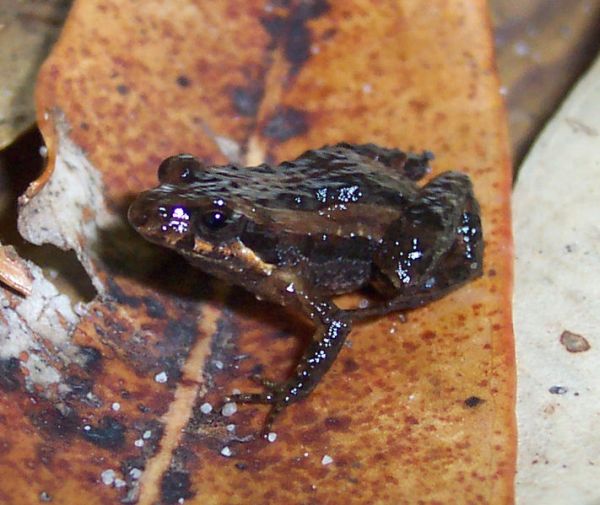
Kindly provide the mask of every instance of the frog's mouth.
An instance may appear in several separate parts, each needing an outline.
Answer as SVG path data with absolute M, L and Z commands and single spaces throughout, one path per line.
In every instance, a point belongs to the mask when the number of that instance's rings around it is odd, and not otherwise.
M 239 239 L 221 244 L 212 244 L 192 235 L 189 235 L 178 240 L 176 244 L 167 244 L 193 263 L 196 261 L 203 261 L 222 268 L 227 265 L 238 273 L 240 268 L 267 276 L 271 276 L 277 266 L 266 262 L 261 258 L 251 249 L 246 246 Z

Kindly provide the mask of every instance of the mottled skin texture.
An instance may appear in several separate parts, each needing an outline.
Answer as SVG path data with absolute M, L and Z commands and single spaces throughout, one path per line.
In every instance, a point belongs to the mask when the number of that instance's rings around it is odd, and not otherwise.
M 306 152 L 296 159 L 274 168 L 268 165 L 246 168 L 231 166 L 206 167 L 191 155 L 180 155 L 167 158 L 159 168 L 160 186 L 140 194 L 129 210 L 129 220 L 139 233 L 152 242 L 172 248 L 202 269 L 233 284 L 241 285 L 260 298 L 295 307 L 309 317 L 317 327 L 314 336 L 290 379 L 280 384 L 258 377 L 266 392 L 232 395 L 231 401 L 272 404 L 271 413 L 266 424 L 268 430 L 277 412 L 284 407 L 308 395 L 334 361 L 355 320 L 418 307 L 439 298 L 481 274 L 483 247 L 479 210 L 469 178 L 459 172 L 444 172 L 420 188 L 415 182 L 427 173 L 430 154 L 414 155 L 369 144 L 361 145 L 338 144 Z M 369 286 L 382 294 L 383 301 L 362 309 L 342 310 L 331 300 L 334 295 L 350 292 Z

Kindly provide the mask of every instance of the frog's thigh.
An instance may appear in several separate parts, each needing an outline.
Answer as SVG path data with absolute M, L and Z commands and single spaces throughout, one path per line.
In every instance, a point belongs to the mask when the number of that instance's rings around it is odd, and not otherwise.
M 383 274 L 385 283 L 399 290 L 418 287 L 429 273 L 442 267 L 441 259 L 452 249 L 460 233 L 458 229 L 465 215 L 472 214 L 478 219 L 479 209 L 473 195 L 470 179 L 464 174 L 456 172 L 446 172 L 433 179 L 422 188 L 417 199 L 408 206 L 403 216 L 389 226 L 380 249 L 373 259 L 375 264 Z
M 384 302 L 377 303 L 363 309 L 354 309 L 346 311 L 351 319 L 358 320 L 382 316 L 394 312 L 412 310 L 425 305 L 444 296 L 448 291 L 434 291 L 423 287 L 418 290 L 411 290 L 410 293 L 401 293 L 396 296 L 389 299 Z

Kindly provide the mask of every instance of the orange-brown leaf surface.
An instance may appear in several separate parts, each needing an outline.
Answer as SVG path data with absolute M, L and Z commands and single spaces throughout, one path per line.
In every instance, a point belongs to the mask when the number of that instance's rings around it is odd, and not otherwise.
M 49 149 L 49 168 L 21 200 L 20 231 L 29 240 L 75 250 L 99 294 L 92 302 L 72 308 L 52 291 L 52 283 L 31 264 L 32 290 L 46 325 L 27 319 L 28 299 L 6 291 L 1 322 L 24 329 L 22 340 L 0 356 L 0 503 L 36 503 L 51 496 L 53 503 L 192 503 L 215 504 L 512 503 L 515 444 L 514 405 L 514 360 L 510 310 L 511 246 L 509 213 L 510 171 L 504 112 L 499 93 L 485 2 L 468 0 L 352 0 L 150 1 L 82 0 L 75 2 L 61 38 L 44 65 L 37 86 L 38 121 Z M 452 168 L 469 172 L 482 207 L 486 248 L 484 276 L 438 302 L 403 316 L 396 314 L 358 325 L 331 370 L 309 398 L 288 408 L 275 422 L 273 443 L 255 438 L 267 411 L 261 406 L 238 405 L 233 416 L 221 415 L 222 399 L 234 389 L 257 389 L 247 377 L 260 365 L 270 377 L 284 378 L 310 336 L 310 329 L 291 314 L 191 269 L 177 256 L 142 242 L 125 223 L 126 208 L 136 193 L 155 184 L 157 163 L 167 155 L 190 151 L 209 163 L 279 161 L 298 156 L 303 150 L 341 141 L 370 142 L 412 150 L 434 150 L 433 174 Z

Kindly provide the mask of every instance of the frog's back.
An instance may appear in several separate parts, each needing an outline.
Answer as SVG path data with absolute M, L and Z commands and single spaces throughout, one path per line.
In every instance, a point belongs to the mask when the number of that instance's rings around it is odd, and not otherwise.
M 293 161 L 283 163 L 276 167 L 265 164 L 249 168 L 230 166 L 213 167 L 195 175 L 197 182 L 201 184 L 203 193 L 216 197 L 228 197 L 249 202 L 268 208 L 312 211 L 341 206 L 351 206 L 355 203 L 389 206 L 402 205 L 413 198 L 418 191 L 415 181 L 423 176 L 428 170 L 429 154 L 416 155 L 408 154 L 396 149 L 384 149 L 372 144 L 352 145 L 344 143 L 307 151 Z

